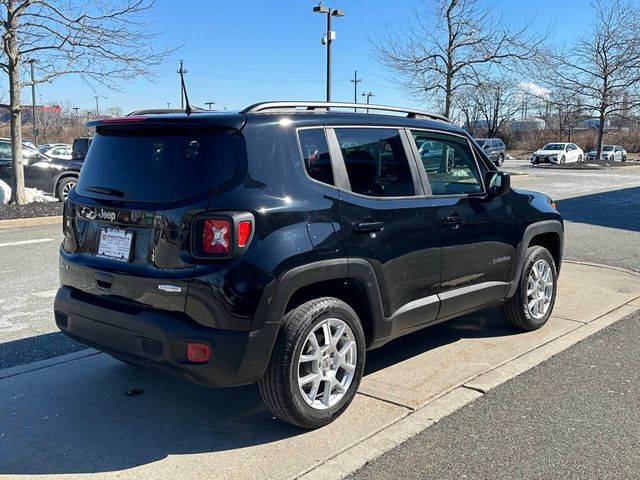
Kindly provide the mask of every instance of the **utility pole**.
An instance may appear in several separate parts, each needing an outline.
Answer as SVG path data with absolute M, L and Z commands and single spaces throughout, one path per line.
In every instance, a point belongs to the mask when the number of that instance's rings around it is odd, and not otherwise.
M 167 108 L 168 109 L 170 109 L 171 103 L 170 102 L 166 102 Z
M 73 107 L 73 109 L 75 113 L 76 132 L 76 137 L 79 137 L 79 126 L 78 115 L 79 107 Z
M 97 94 L 94 98 L 95 98 L 96 106 L 96 117 L 98 117 L 100 116 L 99 109 L 99 105 L 98 101 L 99 97 Z
M 357 86 L 362 80 L 358 78 L 357 70 L 355 71 L 354 72 L 354 79 L 349 80 L 354 84 L 354 103 L 358 103 L 357 100 Z M 354 112 L 356 112 L 358 108 L 354 108 Z
M 321 43 L 327 47 L 326 88 L 326 101 L 331 102 L 331 45 L 335 37 L 335 33 L 332 29 L 331 22 L 333 16 L 337 17 L 341 17 L 345 15 L 344 11 L 325 6 L 321 0 L 319 5 L 313 8 L 313 12 L 318 13 L 322 13 L 327 15 L 327 28 L 326 32 L 321 39 Z
M 209 110 L 212 110 L 212 105 L 216 104 L 214 103 L 216 102 L 205 102 L 205 105 L 207 105 Z
M 32 132 L 34 141 L 33 142 L 37 148 L 37 138 L 38 134 L 36 112 L 36 96 L 34 67 L 35 59 L 31 59 L 28 61 L 30 64 L 30 70 L 32 93 L 32 110 L 33 128 Z
M 362 96 L 366 96 L 366 104 L 369 105 L 370 103 L 370 97 L 374 96 L 376 95 L 372 92 L 371 91 L 367 92 L 363 92 L 362 95 Z M 369 113 L 369 109 L 367 107 L 367 113 Z
M 176 72 L 180 75 L 181 79 L 180 87 L 181 95 L 181 109 L 184 109 L 184 93 L 182 87 L 182 76 L 188 72 L 183 67 L 183 60 L 180 60 L 180 69 Z

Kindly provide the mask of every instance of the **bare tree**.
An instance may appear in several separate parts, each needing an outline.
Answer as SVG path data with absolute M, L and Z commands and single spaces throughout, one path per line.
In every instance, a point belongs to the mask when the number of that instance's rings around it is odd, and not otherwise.
M 153 67 L 160 65 L 171 51 L 166 49 L 157 51 L 152 44 L 157 35 L 149 32 L 149 25 L 142 17 L 153 5 L 153 0 L 96 0 L 89 2 L 78 0 L 0 0 L 0 27 L 3 38 L 3 48 L 0 57 L 0 67 L 7 75 L 9 80 L 13 169 L 13 200 L 20 204 L 25 203 L 22 157 L 21 110 L 20 92 L 22 87 L 31 84 L 22 81 L 25 60 L 33 60 L 37 62 L 35 83 L 42 83 L 63 75 L 75 74 L 81 76 L 89 85 L 117 89 L 120 81 L 142 76 L 149 77 Z
M 462 112 L 465 117 L 467 130 L 474 136 L 476 129 L 481 129 L 487 137 L 495 137 L 505 126 L 511 120 L 521 111 L 521 93 L 516 83 L 511 79 L 504 77 L 494 78 L 481 82 L 474 86 L 461 89 L 453 105 Z
M 580 99 L 582 112 L 597 113 L 599 120 L 596 158 L 600 158 L 606 125 L 607 117 L 624 114 L 640 106 L 640 37 L 637 33 L 640 29 L 640 10 L 635 3 L 624 0 L 604 0 L 592 4 L 595 15 L 591 30 L 578 40 L 576 44 L 551 54 L 549 64 L 550 72 L 541 81 L 565 92 L 575 102 Z
M 49 142 L 54 137 L 58 137 L 61 133 L 64 127 L 61 106 L 53 104 L 49 108 L 45 108 L 41 111 L 39 111 L 36 117 L 36 123 L 38 131 L 45 143 Z
M 373 40 L 377 55 L 384 64 L 399 74 L 399 80 L 412 92 L 429 101 L 441 103 L 444 116 L 451 116 L 452 108 L 456 94 L 467 87 L 472 87 L 483 81 L 495 69 L 513 69 L 536 56 L 545 36 L 536 39 L 529 32 L 533 22 L 526 22 L 523 26 L 513 29 L 507 27 L 501 16 L 494 15 L 491 6 L 480 0 L 422 0 L 423 11 L 415 10 L 413 19 L 397 31 L 388 29 L 388 33 Z

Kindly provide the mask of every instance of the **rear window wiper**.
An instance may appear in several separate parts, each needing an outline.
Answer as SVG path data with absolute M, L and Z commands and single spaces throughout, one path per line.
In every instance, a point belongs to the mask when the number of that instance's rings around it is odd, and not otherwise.
M 125 193 L 121 191 L 111 188 L 107 187 L 93 186 L 85 187 L 84 186 L 84 190 L 91 192 L 103 194 L 113 196 L 120 197 L 124 197 Z

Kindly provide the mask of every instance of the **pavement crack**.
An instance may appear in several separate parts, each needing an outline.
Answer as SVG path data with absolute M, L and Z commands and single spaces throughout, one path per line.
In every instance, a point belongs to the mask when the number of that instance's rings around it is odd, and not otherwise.
M 359 391 L 358 394 L 361 395 L 377 400 L 385 402 L 399 407 L 410 410 L 410 411 L 415 413 L 416 409 L 407 405 L 374 395 L 369 394 Z
M 482 394 L 483 395 L 487 393 L 487 390 L 482 389 L 477 387 L 470 386 L 465 384 L 465 385 L 462 386 L 462 388 L 468 389 Z

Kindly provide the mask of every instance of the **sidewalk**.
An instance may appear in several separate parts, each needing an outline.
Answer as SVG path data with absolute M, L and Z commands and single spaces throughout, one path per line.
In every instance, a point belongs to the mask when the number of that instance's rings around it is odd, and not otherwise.
M 87 473 L 99 473 L 101 478 L 294 478 L 306 473 L 306 478 L 337 478 L 354 470 L 500 384 L 640 308 L 640 277 L 624 271 L 568 262 L 563 265 L 556 307 L 551 322 L 538 332 L 520 333 L 507 327 L 496 311 L 486 311 L 427 329 L 369 353 L 365 377 L 355 401 L 342 418 L 322 430 L 308 432 L 280 423 L 268 415 L 254 386 L 223 390 L 209 390 L 127 365 L 100 354 L 59 359 L 0 371 L 0 475 L 74 478 Z

